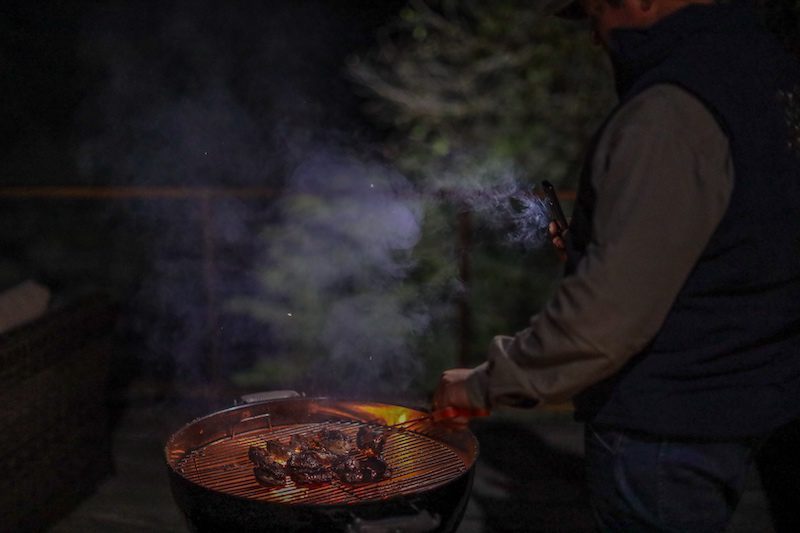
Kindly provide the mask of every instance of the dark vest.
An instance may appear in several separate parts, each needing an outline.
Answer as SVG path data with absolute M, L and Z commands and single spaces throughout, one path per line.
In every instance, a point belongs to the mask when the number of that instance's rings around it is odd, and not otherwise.
M 741 0 L 726 4 L 688 6 L 646 30 L 620 30 L 612 35 L 612 54 L 621 106 L 652 85 L 667 83 L 685 88 L 708 107 L 730 140 L 736 181 L 727 212 L 678 295 L 662 327 L 650 344 L 616 375 L 588 389 L 575 399 L 577 417 L 598 423 L 662 435 L 719 438 L 753 435 L 768 431 L 800 415 L 800 74 L 797 63 L 760 25 L 752 8 Z M 591 237 L 594 199 L 588 163 L 581 181 L 572 225 L 574 255 L 580 259 Z

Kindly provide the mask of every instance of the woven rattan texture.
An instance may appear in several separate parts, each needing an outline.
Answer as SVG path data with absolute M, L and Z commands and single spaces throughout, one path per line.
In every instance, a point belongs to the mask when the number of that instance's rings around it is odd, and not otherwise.
M 0 461 L 5 469 L 0 481 L 0 531 L 40 531 L 67 512 L 84 497 L 92 492 L 98 481 L 110 472 L 111 467 L 106 398 L 108 367 L 112 348 L 111 337 L 115 313 L 113 307 L 104 299 L 89 299 L 64 308 L 20 329 L 0 338 Z

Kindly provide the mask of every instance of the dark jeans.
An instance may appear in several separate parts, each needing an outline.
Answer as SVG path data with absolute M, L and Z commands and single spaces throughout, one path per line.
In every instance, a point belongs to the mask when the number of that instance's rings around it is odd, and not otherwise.
M 662 438 L 587 424 L 585 433 L 587 482 L 599 531 L 624 532 L 723 532 L 730 519 L 742 493 L 745 477 L 758 447 L 763 439 L 742 439 L 726 441 L 706 441 Z
M 761 448 L 757 456 L 756 461 L 765 493 L 769 502 L 773 525 L 776 533 L 797 533 L 800 529 L 800 419 L 786 425 L 773 432 Z

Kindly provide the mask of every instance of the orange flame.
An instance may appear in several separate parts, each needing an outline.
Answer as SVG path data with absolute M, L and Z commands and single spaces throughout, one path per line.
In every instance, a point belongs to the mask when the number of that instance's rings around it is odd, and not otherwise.
M 361 421 L 391 426 L 392 425 L 403 423 L 409 420 L 424 417 L 426 413 L 405 407 L 373 403 L 360 403 L 356 404 L 350 404 L 345 407 L 322 404 L 323 405 L 312 406 L 312 411 L 323 412 L 361 420 Z

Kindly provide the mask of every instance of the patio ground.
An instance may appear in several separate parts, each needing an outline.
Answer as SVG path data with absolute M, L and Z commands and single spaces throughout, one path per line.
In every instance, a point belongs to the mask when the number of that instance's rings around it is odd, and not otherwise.
M 505 412 L 473 423 L 472 428 L 480 443 L 481 451 L 470 501 L 458 533 L 481 533 L 515 531 L 538 532 L 593 532 L 591 517 L 582 480 L 582 426 L 572 420 L 568 411 Z M 164 532 L 185 533 L 188 529 L 171 496 L 165 467 L 162 461 L 162 448 L 167 437 L 183 424 L 200 414 L 170 401 L 158 400 L 143 395 L 130 401 L 121 413 L 113 434 L 114 473 L 100 485 L 95 493 L 49 531 L 53 533 L 103 532 L 124 533 Z M 729 531 L 733 533 L 772 532 L 757 474 L 751 472 L 745 494 Z

